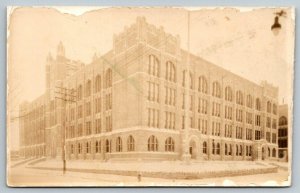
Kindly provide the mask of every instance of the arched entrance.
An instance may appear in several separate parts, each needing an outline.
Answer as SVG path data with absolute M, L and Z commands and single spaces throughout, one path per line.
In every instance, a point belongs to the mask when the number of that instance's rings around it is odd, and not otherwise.
M 196 143 L 194 140 L 191 140 L 189 143 L 189 154 L 191 155 L 191 159 L 196 159 L 197 157 L 197 150 L 196 146 L 197 148 Z
M 265 160 L 265 148 L 263 146 L 262 151 L 262 160 Z

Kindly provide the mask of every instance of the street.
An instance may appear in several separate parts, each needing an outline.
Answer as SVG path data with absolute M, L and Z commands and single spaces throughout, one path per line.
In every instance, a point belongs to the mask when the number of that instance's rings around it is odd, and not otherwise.
M 14 186 L 14 185 L 21 186 L 84 186 L 162 186 L 179 185 L 190 186 L 188 185 L 197 186 L 217 186 L 221 185 L 226 186 L 243 185 L 241 186 L 261 185 L 272 186 L 276 184 L 289 185 L 285 182 L 288 171 L 281 170 L 277 173 L 242 176 L 203 179 L 181 180 L 142 177 L 140 183 L 137 178 L 139 177 L 92 173 L 72 172 L 67 171 L 64 175 L 62 171 L 26 168 L 24 165 L 9 169 L 8 177 L 9 185 Z

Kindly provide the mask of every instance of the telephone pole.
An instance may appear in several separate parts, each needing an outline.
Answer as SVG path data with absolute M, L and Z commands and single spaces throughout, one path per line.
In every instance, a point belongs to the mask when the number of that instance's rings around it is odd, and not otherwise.
M 63 100 L 62 101 L 62 105 L 61 105 L 63 109 L 62 113 L 61 113 L 63 129 L 62 143 L 63 149 L 62 147 L 62 152 L 63 170 L 63 174 L 67 173 L 66 172 L 66 127 L 65 118 L 66 104 L 76 102 L 76 91 L 67 88 L 62 86 L 56 86 L 55 89 L 55 99 Z

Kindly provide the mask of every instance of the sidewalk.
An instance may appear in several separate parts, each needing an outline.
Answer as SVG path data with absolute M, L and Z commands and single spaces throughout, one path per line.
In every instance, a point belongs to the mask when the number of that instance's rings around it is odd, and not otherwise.
M 254 162 L 242 161 L 212 161 L 208 162 L 206 161 L 186 163 L 179 161 L 144 162 L 140 161 L 132 162 L 102 162 L 98 160 L 87 160 L 81 161 L 67 161 L 67 171 L 108 174 L 112 174 L 130 176 L 136 176 L 140 174 L 145 177 L 171 178 L 172 179 L 191 179 L 212 178 L 217 177 L 238 176 L 258 174 L 269 173 L 274 173 L 278 171 L 278 167 L 267 163 L 263 164 Z M 62 170 L 62 161 L 58 160 L 48 160 L 40 162 L 33 165 L 28 165 L 27 167 L 36 169 L 57 170 Z

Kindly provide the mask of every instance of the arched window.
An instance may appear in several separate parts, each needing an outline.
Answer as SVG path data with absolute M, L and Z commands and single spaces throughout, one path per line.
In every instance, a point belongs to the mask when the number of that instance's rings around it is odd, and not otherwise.
M 246 156 L 248 156 L 249 149 L 247 145 L 246 148 Z
M 105 75 L 105 88 L 110 88 L 112 85 L 112 70 L 111 69 L 107 69 Z
M 157 57 L 153 55 L 149 55 L 148 71 L 149 75 L 150 75 L 154 76 L 159 77 L 160 69 L 160 63 Z
M 207 142 L 205 142 L 207 141 L 203 142 L 203 154 L 207 154 Z
M 225 145 L 225 155 L 229 154 L 228 153 L 228 148 L 226 143 Z
M 174 140 L 170 137 L 168 137 L 165 142 L 165 151 L 170 152 L 174 152 Z
M 236 93 L 236 103 L 240 105 L 243 105 L 244 104 L 243 95 L 243 94 L 239 89 Z
M 101 91 L 101 76 L 99 75 L 97 75 L 95 79 L 95 91 L 96 93 Z
M 239 147 L 240 146 L 236 145 L 236 156 L 238 156 L 239 152 Z
M 268 146 L 268 157 L 272 156 L 271 155 L 270 148 Z
M 272 153 L 272 157 L 276 157 L 276 150 L 277 149 L 273 148 Z
M 133 136 L 130 135 L 127 140 L 127 150 L 130 151 L 134 151 L 135 149 L 135 141 L 133 137 Z
M 107 153 L 111 152 L 111 140 L 109 140 L 107 139 L 105 143 L 105 152 Z
M 81 143 L 78 143 L 78 154 L 81 154 L 82 152 L 82 147 Z
M 270 113 L 271 113 L 271 106 L 272 106 L 270 101 L 267 101 L 267 112 Z
M 276 115 L 277 113 L 277 105 L 275 104 L 273 104 L 273 114 Z
M 198 91 L 203 93 L 207 94 L 208 90 L 207 85 L 207 81 L 205 77 L 204 76 L 200 76 L 199 79 L 199 84 Z
M 249 156 L 252 156 L 252 146 L 250 146 L 249 149 Z
M 176 69 L 174 63 L 170 62 L 172 61 L 167 61 L 166 64 L 166 80 L 173 82 L 176 82 Z
M 87 154 L 91 153 L 91 142 L 86 142 L 86 153 L 89 153 Z
M 220 143 L 217 143 L 217 147 L 216 152 L 217 155 L 220 155 Z
M 287 125 L 287 118 L 283 116 L 281 116 L 279 120 L 279 126 Z
M 82 85 L 79 85 L 77 91 L 77 96 L 78 100 L 81 100 L 82 98 Z
M 232 144 L 229 145 L 229 150 L 228 155 L 232 155 Z
M 256 98 L 256 110 L 260 111 L 261 109 L 261 103 L 259 98 Z
M 214 140 L 212 143 L 212 154 L 215 154 L 216 152 L 216 148 Z
M 88 97 L 91 95 L 91 80 L 88 80 L 86 83 L 85 92 L 85 96 Z
M 219 83 L 220 82 L 215 81 L 214 83 L 213 81 L 213 85 L 212 96 L 216 97 L 221 98 L 221 87 Z
M 116 141 L 116 152 L 122 152 L 122 140 L 119 136 Z
M 190 89 L 193 89 L 194 87 L 194 85 L 193 76 L 191 72 L 189 72 L 188 84 Z M 186 86 L 185 85 L 186 78 L 187 70 L 184 70 L 183 73 L 183 79 L 182 86 Z
M 152 135 L 152 137 L 151 135 L 148 139 L 148 151 L 158 151 L 158 141 L 156 137 Z
M 240 144 L 240 148 L 239 151 L 240 149 L 239 155 L 242 156 L 243 150 L 242 144 L 241 146 Z
M 101 151 L 101 141 L 96 141 L 95 146 L 95 151 L 96 153 L 100 153 Z
M 72 143 L 70 148 L 71 154 L 74 154 L 74 145 Z
M 225 89 L 225 100 L 228 101 L 232 101 L 233 99 L 233 95 L 231 87 L 227 86 Z
M 249 93 L 246 98 L 246 101 L 247 107 L 252 108 L 253 106 L 252 97 Z

